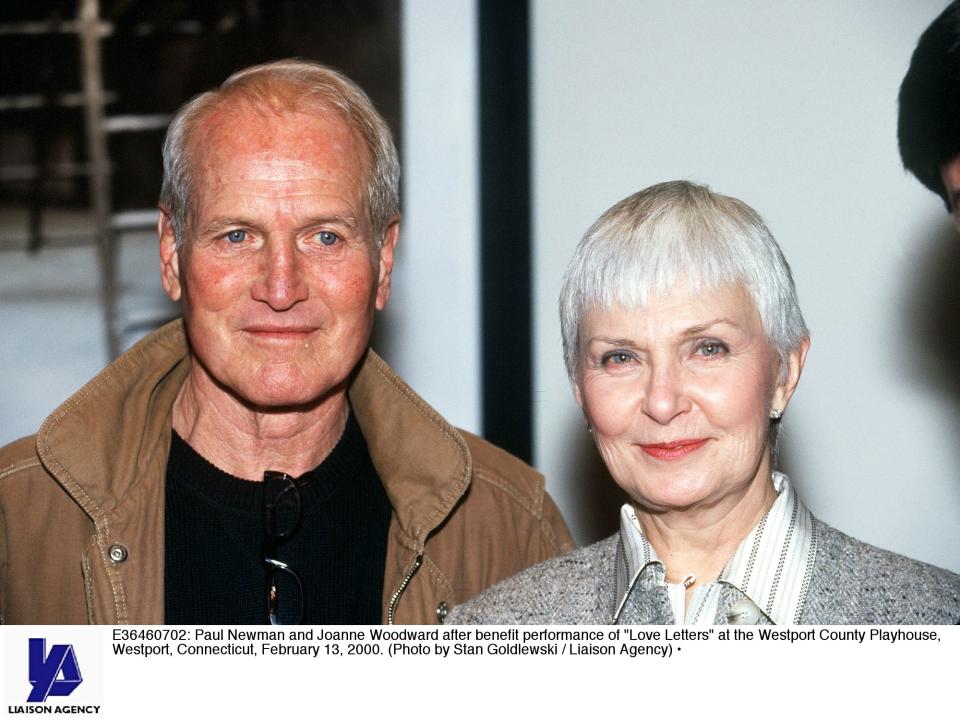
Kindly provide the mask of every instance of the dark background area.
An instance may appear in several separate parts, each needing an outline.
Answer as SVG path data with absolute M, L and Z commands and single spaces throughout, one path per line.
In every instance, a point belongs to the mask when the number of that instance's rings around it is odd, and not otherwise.
M 190 97 L 220 84 L 234 70 L 260 62 L 294 56 L 316 60 L 342 70 L 365 89 L 400 139 L 400 53 L 399 0 L 352 0 L 348 2 L 313 2 L 306 0 L 101 0 L 99 14 L 109 29 L 101 41 L 103 85 L 108 95 L 105 116 L 170 114 Z M 4 0 L 0 5 L 0 170 L 0 203 L 86 207 L 89 201 L 88 182 L 80 169 L 86 161 L 80 40 L 72 28 L 81 0 Z M 113 211 L 154 207 L 160 184 L 163 128 L 110 134 L 108 148 L 112 170 Z M 25 24 L 48 23 L 45 32 L 34 24 L 31 32 Z

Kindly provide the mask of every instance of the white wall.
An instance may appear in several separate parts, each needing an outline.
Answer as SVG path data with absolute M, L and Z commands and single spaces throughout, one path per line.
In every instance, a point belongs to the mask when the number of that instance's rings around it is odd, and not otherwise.
M 453 424 L 479 433 L 481 428 L 479 238 L 479 206 L 476 12 L 473 0 L 407 0 L 402 3 L 403 217 L 392 295 L 386 314 L 379 321 L 374 343 L 413 388 Z
M 786 3 L 757 0 L 718 3 L 669 0 L 619 1 L 533 0 L 534 211 L 536 287 L 536 460 L 581 542 L 613 529 L 610 498 L 597 502 L 595 493 L 608 488 L 569 391 L 561 359 L 556 303 L 561 275 L 580 235 L 602 211 L 621 198 L 655 182 L 686 177 L 745 200 L 764 216 L 792 265 L 813 343 L 802 382 L 786 417 L 782 463 L 817 516 L 865 540 L 960 572 L 960 343 L 960 301 L 952 275 L 960 270 L 960 244 L 938 199 L 901 171 L 896 144 L 896 94 L 918 35 L 939 12 L 946 0 Z

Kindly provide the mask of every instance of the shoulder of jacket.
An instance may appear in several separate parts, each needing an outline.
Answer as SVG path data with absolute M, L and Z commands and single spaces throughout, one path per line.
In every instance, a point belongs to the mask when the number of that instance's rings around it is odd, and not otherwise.
M 0 481 L 7 479 L 34 468 L 42 467 L 36 448 L 36 435 L 19 439 L 0 449 Z
M 859 540 L 828 525 L 818 519 L 814 519 L 817 532 L 817 548 L 818 562 L 841 568 L 847 573 L 881 573 L 887 578 L 915 582 L 924 578 L 940 578 L 947 583 L 960 586 L 960 575 L 945 569 L 889 551 Z
M 943 614 L 954 623 L 960 622 L 960 574 L 868 544 L 844 533 L 815 518 L 814 523 L 817 536 L 817 551 L 813 584 L 824 595 L 836 602 L 845 597 L 848 588 L 865 607 L 885 608 L 895 615 L 890 621 L 878 619 L 872 622 L 924 622 L 943 623 L 943 620 L 930 620 Z
M 504 493 L 531 513 L 538 517 L 542 514 L 545 494 L 545 480 L 543 475 L 518 458 L 480 437 L 467 431 L 457 429 L 466 443 L 472 459 L 474 485 L 483 485 L 495 493 Z

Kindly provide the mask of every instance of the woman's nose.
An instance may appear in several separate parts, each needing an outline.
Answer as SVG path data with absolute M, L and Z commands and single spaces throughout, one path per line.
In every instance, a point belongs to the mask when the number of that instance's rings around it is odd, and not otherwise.
M 652 367 L 647 380 L 647 387 L 642 406 L 643 412 L 659 424 L 666 425 L 679 415 L 689 409 L 689 402 L 686 395 L 681 371 L 673 364 L 659 364 Z

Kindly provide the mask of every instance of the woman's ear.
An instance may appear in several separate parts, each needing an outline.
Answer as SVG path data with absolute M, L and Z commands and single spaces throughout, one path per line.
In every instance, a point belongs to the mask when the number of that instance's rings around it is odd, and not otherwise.
M 807 335 L 801 342 L 798 349 L 788 352 L 786 374 L 781 368 L 778 374 L 777 384 L 774 389 L 771 410 L 784 412 L 798 384 L 810 345 L 810 339 Z

